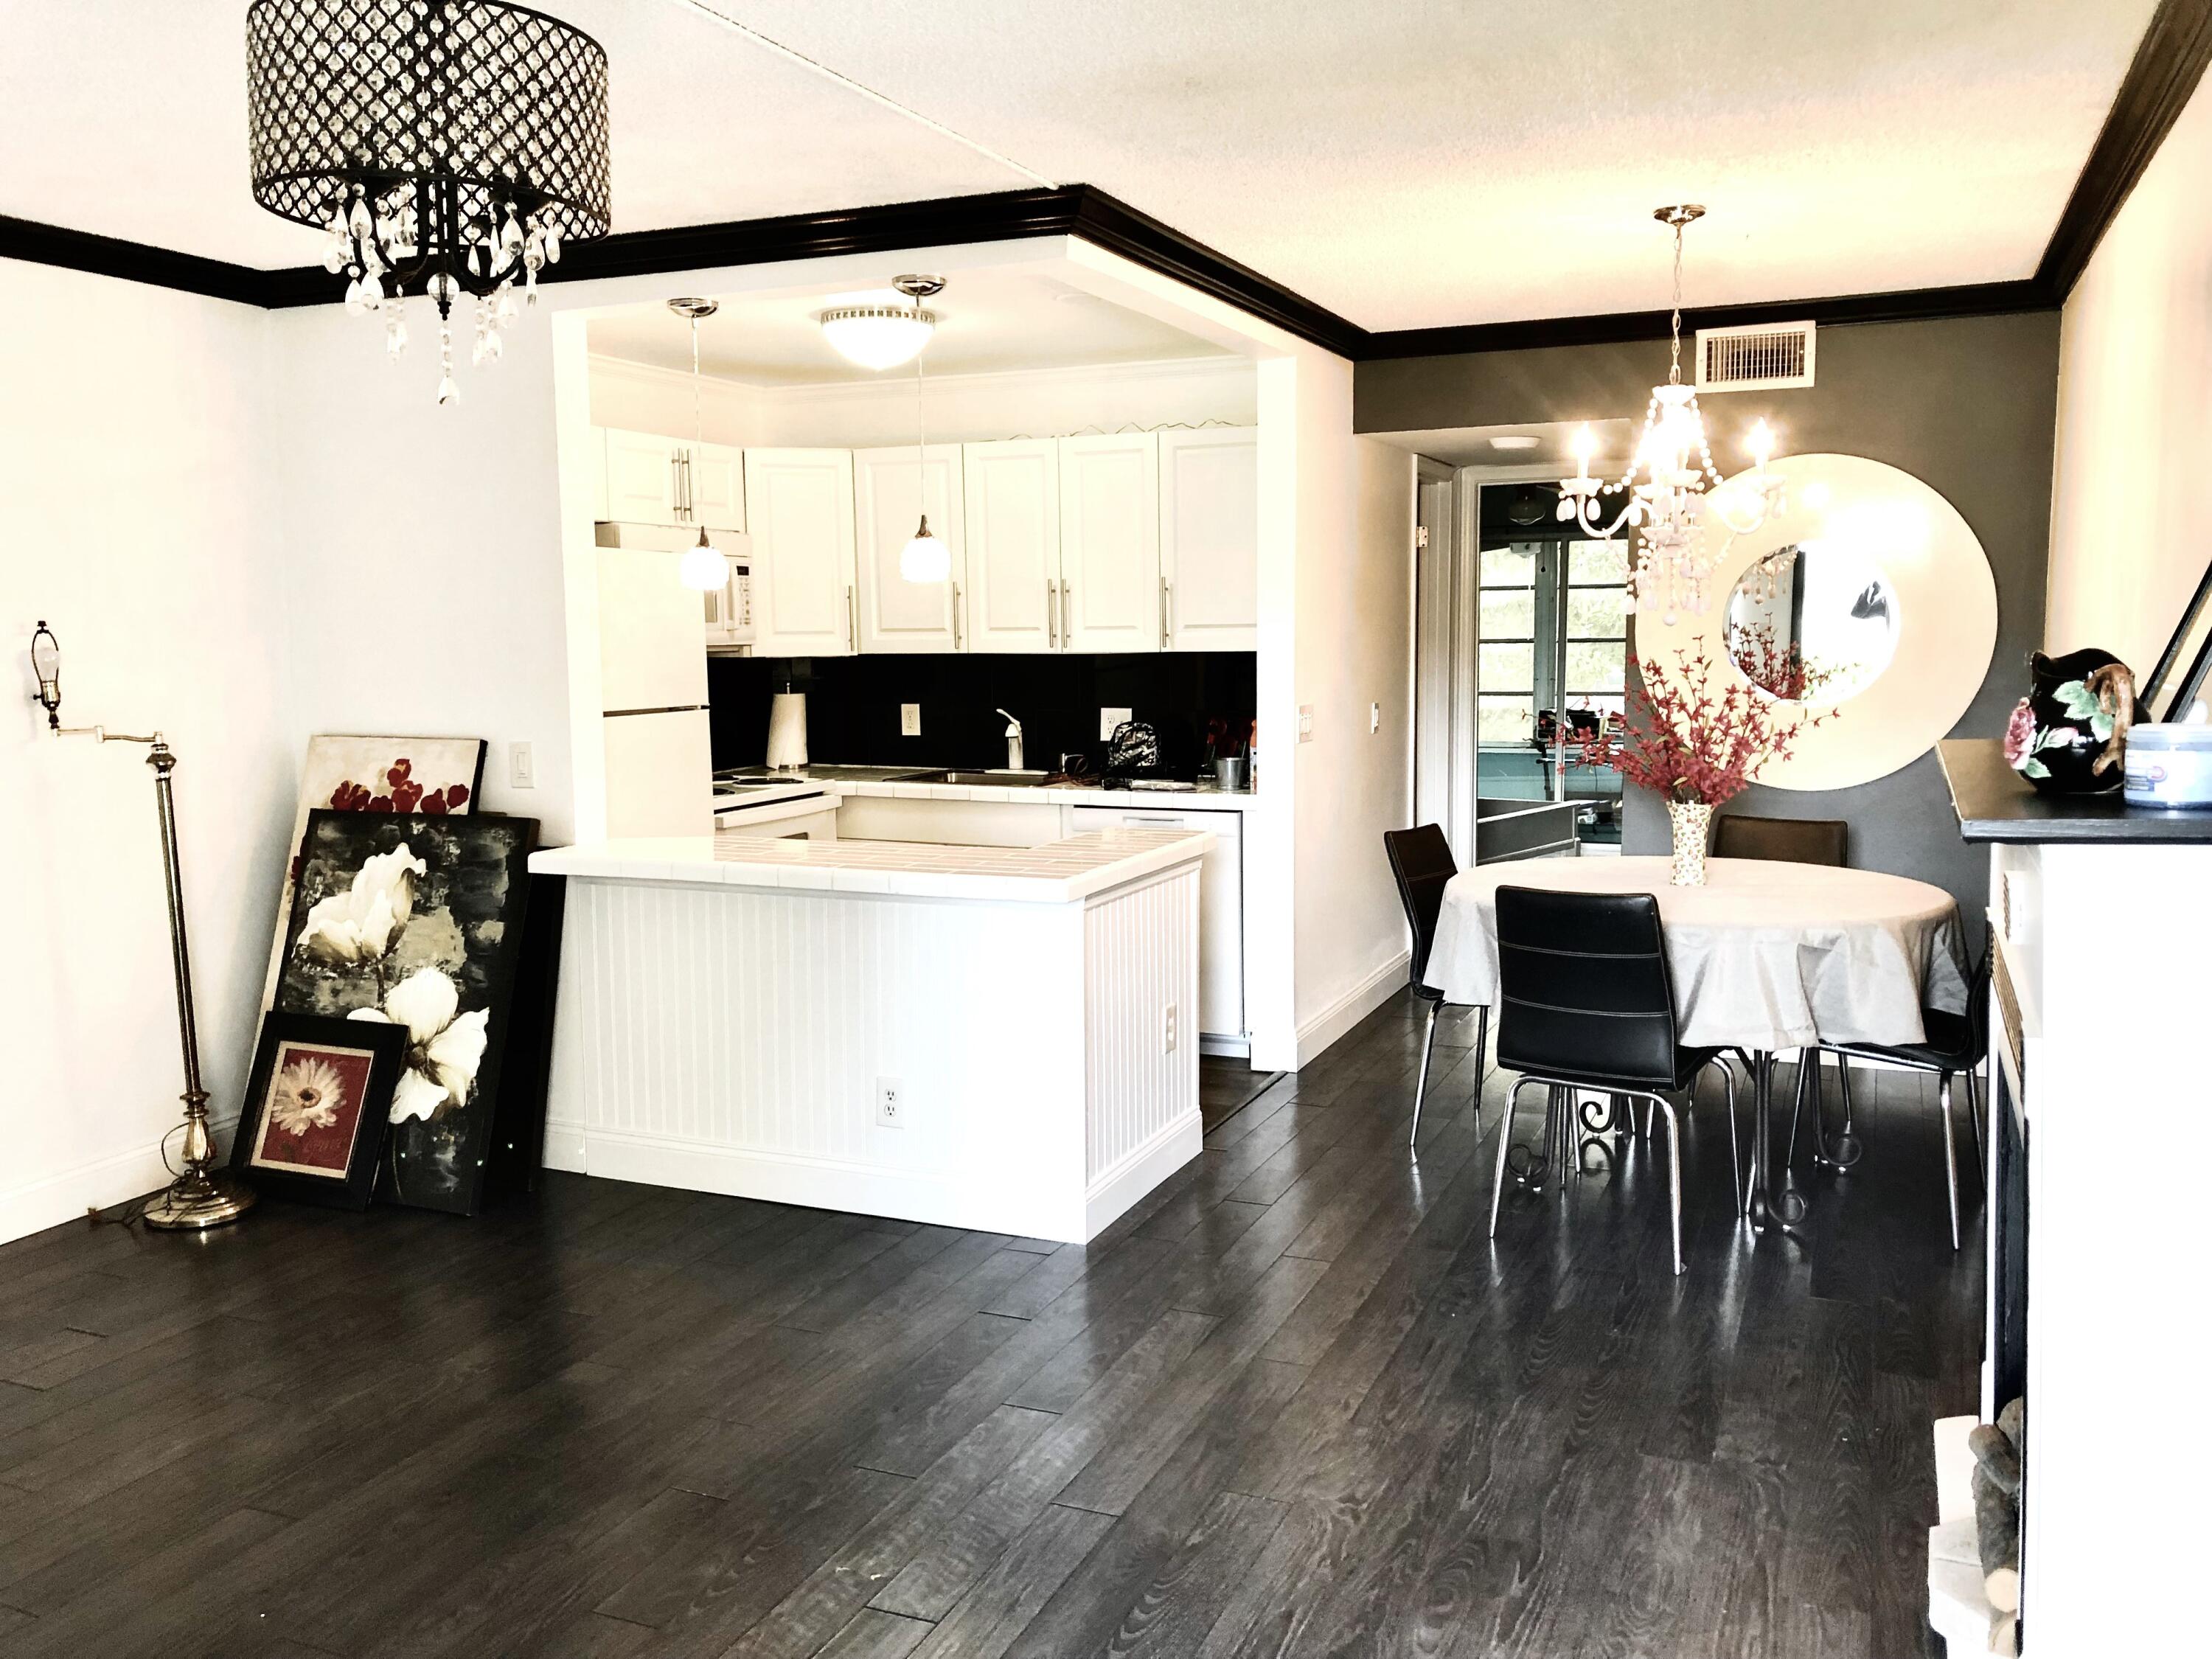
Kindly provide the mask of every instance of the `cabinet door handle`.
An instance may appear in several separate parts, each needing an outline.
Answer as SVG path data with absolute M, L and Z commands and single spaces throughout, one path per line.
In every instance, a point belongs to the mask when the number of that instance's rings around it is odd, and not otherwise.
M 1063 580 L 1060 586 L 1060 631 L 1062 646 L 1066 647 L 1073 642 L 1069 620 L 1069 598 L 1072 589 L 1072 584 Z
M 683 479 L 685 512 L 688 520 L 696 520 L 697 517 L 691 453 L 687 450 L 683 453 L 682 476 Z
M 856 629 L 854 593 L 854 587 L 848 585 L 845 590 L 847 620 L 847 643 L 848 651 L 854 649 L 856 645 Z
M 954 650 L 962 649 L 961 602 L 961 586 L 957 581 L 951 586 L 951 616 Z
M 1048 578 L 1046 583 L 1047 593 L 1047 617 L 1048 647 L 1057 648 L 1060 643 L 1056 605 L 1056 582 Z
M 1160 586 L 1159 620 L 1162 647 L 1166 648 L 1171 638 L 1170 594 L 1170 583 L 1163 577 Z
M 669 459 L 671 471 L 670 497 L 672 516 L 679 521 L 684 518 L 684 507 L 679 453 L 672 451 Z

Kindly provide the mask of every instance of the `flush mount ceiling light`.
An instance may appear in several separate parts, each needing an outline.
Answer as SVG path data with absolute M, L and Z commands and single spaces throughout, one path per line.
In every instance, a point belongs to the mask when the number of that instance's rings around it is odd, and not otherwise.
M 684 552 L 679 564 L 679 579 L 686 587 L 703 592 L 714 592 L 728 586 L 730 569 L 720 552 L 711 544 L 704 525 L 700 526 L 696 544 Z M 692 400 L 694 406 L 694 450 L 703 449 L 700 399 L 701 374 L 699 343 L 699 322 L 718 312 L 719 303 L 710 299 L 678 296 L 666 302 L 671 312 L 688 321 L 690 338 Z
M 1502 434 L 1491 436 L 1488 442 L 1494 451 L 1514 453 L 1530 451 L 1538 447 L 1540 441 L 1536 436 L 1524 434 Z
M 1562 482 L 1558 516 L 1595 539 L 1611 539 L 1624 526 L 1642 531 L 1635 567 L 1630 574 L 1626 610 L 1660 608 L 1670 626 L 1680 611 L 1704 612 L 1710 604 L 1707 582 L 1727 544 L 1711 547 L 1705 532 L 1708 515 L 1733 536 L 1748 534 L 1786 507 L 1782 481 L 1766 472 L 1775 439 L 1763 419 L 1746 437 L 1755 465 L 1748 477 L 1726 486 L 1714 466 L 1695 390 L 1680 380 L 1682 248 L 1684 229 L 1706 212 L 1701 205 L 1684 204 L 1655 209 L 1653 217 L 1674 231 L 1671 366 L 1667 384 L 1653 387 L 1640 442 L 1622 477 L 1610 483 L 1590 476 L 1588 465 L 1597 443 L 1587 424 L 1579 428 L 1573 441 L 1578 474 Z M 1600 493 L 1624 493 L 1628 498 L 1610 524 L 1601 524 Z
M 841 305 L 820 313 L 817 321 L 832 348 L 854 365 L 878 372 L 915 360 L 933 336 L 938 316 L 920 303 L 942 291 L 945 279 L 933 275 L 909 274 L 898 276 L 891 286 L 911 302 L 904 307 L 890 302 Z
M 248 132 L 252 196 L 272 214 L 325 231 L 325 268 L 348 276 L 347 307 L 385 318 L 387 349 L 395 358 L 405 347 L 404 298 L 410 290 L 428 293 L 438 313 L 441 356 L 438 402 L 453 401 L 451 312 L 465 294 L 475 301 L 473 362 L 480 365 L 500 356 L 500 328 L 515 314 L 514 284 L 533 302 L 539 270 L 559 259 L 564 244 L 603 237 L 610 230 L 607 58 L 597 41 L 559 20 L 502 0 L 254 0 L 247 13 Z

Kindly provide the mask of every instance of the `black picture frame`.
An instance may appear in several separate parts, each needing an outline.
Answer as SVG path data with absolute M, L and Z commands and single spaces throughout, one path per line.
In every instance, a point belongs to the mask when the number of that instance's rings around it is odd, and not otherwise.
M 2137 690 L 2137 702 L 2142 720 L 2163 722 L 2178 719 L 2204 693 L 2208 678 L 2212 676 L 2212 564 L 2209 565 L 2156 665 Z
M 437 816 L 320 810 L 311 814 L 295 873 L 295 892 L 274 1006 L 283 1012 L 343 1016 L 373 1008 L 398 1019 L 410 1038 L 407 1060 L 396 1089 L 375 1190 L 377 1200 L 463 1215 L 475 1215 L 486 1196 L 495 1121 L 506 1115 L 503 1094 L 532 888 L 526 861 L 537 845 L 538 821 L 495 813 Z M 331 952 L 330 934 L 312 927 L 319 902 L 348 893 L 375 859 L 389 878 L 398 860 L 421 863 L 381 953 L 351 958 Z M 408 1029 L 406 985 L 420 975 L 440 982 L 431 1022 Z
M 392 1093 L 406 1062 L 407 1032 L 403 1026 L 322 1016 L 272 1012 L 264 1015 L 229 1161 L 229 1169 L 259 1193 L 342 1209 L 361 1211 L 370 1203 L 382 1156 Z M 301 1084 L 314 1085 L 319 1095 L 301 1106 Z M 322 1085 L 333 1078 L 342 1085 L 335 1093 Z M 315 1123 L 316 1114 L 335 1117 L 330 1123 Z M 289 1127 L 283 1121 L 288 1109 L 296 1121 Z

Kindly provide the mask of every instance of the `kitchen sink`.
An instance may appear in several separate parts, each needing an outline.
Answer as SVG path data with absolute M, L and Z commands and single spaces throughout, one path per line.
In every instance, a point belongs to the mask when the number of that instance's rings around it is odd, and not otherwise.
M 974 787 L 1042 787 L 1054 775 L 1046 771 L 1000 769 L 965 770 L 956 769 L 918 774 L 907 780 L 912 782 Z

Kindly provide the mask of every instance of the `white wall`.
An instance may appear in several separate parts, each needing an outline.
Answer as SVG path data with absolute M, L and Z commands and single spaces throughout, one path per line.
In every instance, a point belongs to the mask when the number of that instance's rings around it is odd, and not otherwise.
M 2199 88 L 2102 240 L 2063 310 L 2052 528 L 2045 641 L 2054 653 L 2092 644 L 2111 651 L 2147 675 L 2175 627 L 2209 556 L 2200 527 L 2206 455 L 2212 454 L 2212 216 L 2203 206 L 2203 179 L 2212 169 L 2212 81 Z
M 179 759 L 174 783 L 205 1078 L 218 1119 L 234 1115 L 250 1055 L 295 784 L 296 726 L 287 708 L 280 653 L 296 629 L 284 600 L 286 550 L 275 532 L 270 487 L 278 472 L 264 367 L 268 316 L 255 308 L 33 264 L 0 260 L 0 497 L 8 517 L 0 596 L 15 665 L 0 738 L 0 1050 L 7 1060 L 0 1092 L 0 1239 L 16 1237 L 162 1184 L 160 1137 L 181 1118 L 182 1082 L 153 789 L 143 747 L 52 738 L 33 704 L 27 653 L 34 622 L 47 618 L 62 643 L 64 721 L 167 734 Z M 396 635 L 385 618 L 349 608 L 310 630 L 327 663 L 352 672 L 392 649 Z

